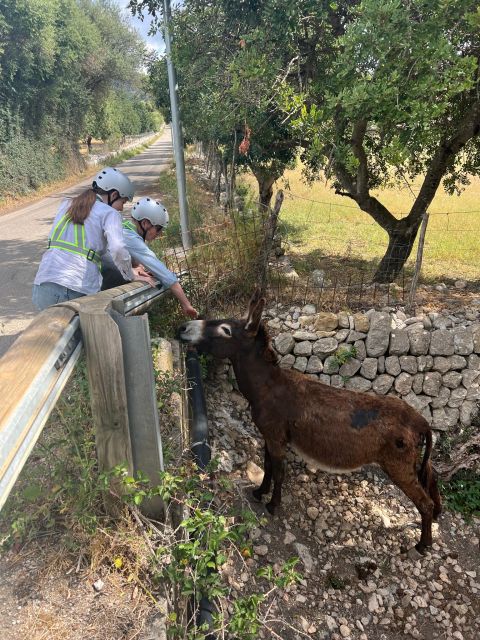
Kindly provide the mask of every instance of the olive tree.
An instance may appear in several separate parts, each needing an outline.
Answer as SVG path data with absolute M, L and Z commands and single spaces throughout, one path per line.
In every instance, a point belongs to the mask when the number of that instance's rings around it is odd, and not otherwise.
M 480 171 L 480 97 L 479 74 L 480 44 L 480 11 L 476 0 L 363 0 L 349 16 L 331 51 L 318 50 L 312 80 L 302 93 L 286 88 L 286 104 L 304 142 L 305 160 L 314 176 L 322 169 L 332 175 L 336 192 L 353 200 L 389 234 L 389 245 L 375 275 L 377 282 L 390 282 L 397 276 L 411 252 L 421 221 L 440 185 L 452 193 L 468 180 L 468 175 L 478 175 Z M 419 192 L 403 218 L 397 218 L 371 191 L 387 185 L 417 178 L 421 181 Z

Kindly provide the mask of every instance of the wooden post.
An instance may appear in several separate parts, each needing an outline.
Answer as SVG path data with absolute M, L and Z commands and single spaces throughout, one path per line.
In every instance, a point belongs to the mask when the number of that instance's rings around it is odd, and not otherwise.
M 96 435 L 96 445 L 99 468 L 99 472 L 108 472 L 118 465 L 125 464 L 129 475 L 133 475 L 133 462 L 129 430 L 126 390 L 122 346 L 120 332 L 115 322 L 104 310 L 91 309 L 87 306 L 79 311 L 81 328 L 87 357 L 87 369 L 91 403 Z M 105 507 L 112 516 L 118 515 L 119 505 L 112 495 L 106 494 L 105 499 Z M 125 492 L 120 479 L 112 479 L 111 487 L 114 494 L 121 495 Z
M 277 225 L 279 213 L 284 199 L 284 193 L 280 189 L 277 193 L 274 207 L 267 219 L 265 225 L 261 248 L 259 253 L 258 264 L 256 272 L 260 274 L 258 284 L 263 295 L 267 286 L 268 268 L 268 262 L 272 247 Z
M 152 487 L 159 485 L 159 474 L 163 469 L 163 456 L 152 355 L 148 316 L 125 317 L 112 310 L 112 316 L 119 328 L 122 339 L 130 438 L 132 449 L 133 466 L 135 475 L 140 472 L 148 478 Z M 165 511 L 164 504 L 160 496 L 142 502 L 141 509 L 144 514 L 156 520 L 163 520 Z
M 412 280 L 410 292 L 407 306 L 407 310 L 410 314 L 413 311 L 415 304 L 414 304 L 418 280 L 421 269 L 423 257 L 423 252 L 426 232 L 429 216 L 428 212 L 425 212 L 423 216 L 419 237 L 419 244 L 418 244 L 416 261 L 414 275 Z
M 163 469 L 162 454 L 155 392 L 147 317 L 126 317 L 114 310 L 115 298 L 143 287 L 143 283 L 133 282 L 90 296 L 76 299 L 62 305 L 78 312 L 87 361 L 87 370 L 95 429 L 98 463 L 100 472 L 107 472 L 119 465 L 125 465 L 128 474 L 134 476 L 134 469 L 141 469 L 154 479 L 155 472 Z M 118 515 L 120 506 L 117 498 L 128 491 L 119 479 L 112 479 L 110 486 L 111 492 L 104 497 L 106 510 L 114 517 Z M 146 513 L 159 518 L 163 513 L 163 504 L 157 500 L 154 505 L 147 504 Z M 135 446 L 132 446 L 132 425 L 133 421 Z M 145 430 L 136 430 L 139 423 Z

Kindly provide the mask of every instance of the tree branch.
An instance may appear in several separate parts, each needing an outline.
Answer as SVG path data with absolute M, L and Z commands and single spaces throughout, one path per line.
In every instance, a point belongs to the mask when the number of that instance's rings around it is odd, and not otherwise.
M 406 220 L 410 223 L 415 222 L 420 219 L 432 201 L 449 164 L 468 141 L 480 133 L 480 100 L 477 99 L 461 121 L 460 121 L 454 134 L 448 138 L 444 139 L 440 142 L 439 146 L 433 157 L 424 179 L 422 186 L 416 199 Z

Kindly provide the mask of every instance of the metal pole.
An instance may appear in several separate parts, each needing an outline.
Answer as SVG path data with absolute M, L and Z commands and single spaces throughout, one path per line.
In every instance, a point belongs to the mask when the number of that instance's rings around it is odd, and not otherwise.
M 168 76 L 170 100 L 172 117 L 172 133 L 176 167 L 178 196 L 179 200 L 180 219 L 182 234 L 182 241 L 184 249 L 192 249 L 192 242 L 188 218 L 188 210 L 186 194 L 186 188 L 185 169 L 183 149 L 183 142 L 177 96 L 177 82 L 176 75 L 171 56 L 171 36 L 169 27 L 169 23 L 171 19 L 170 0 L 164 0 L 164 38 L 165 42 Z
M 160 420 L 158 412 L 148 319 L 148 315 L 125 317 L 113 310 L 111 314 L 118 326 L 122 341 L 122 348 L 124 364 L 129 428 L 134 472 L 142 471 L 148 478 L 152 487 L 158 486 L 160 473 L 164 469 L 162 444 L 160 430 Z M 165 506 L 159 495 L 143 501 L 141 509 L 144 514 L 157 520 L 163 519 L 165 512 Z

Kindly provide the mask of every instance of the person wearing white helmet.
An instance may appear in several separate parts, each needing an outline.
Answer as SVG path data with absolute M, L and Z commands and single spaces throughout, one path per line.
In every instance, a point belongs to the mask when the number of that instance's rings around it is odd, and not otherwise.
M 123 222 L 123 231 L 125 244 L 132 258 L 134 264 L 138 265 L 139 273 L 149 273 L 165 287 L 169 289 L 179 302 L 184 313 L 191 318 L 196 318 L 198 314 L 196 310 L 191 304 L 184 292 L 175 274 L 169 270 L 150 248 L 145 244 L 159 237 L 167 226 L 169 221 L 168 212 L 161 202 L 152 197 L 143 197 L 134 203 L 130 218 L 125 218 Z M 110 288 L 124 283 L 124 279 L 109 257 L 105 256 L 102 269 L 104 280 L 103 289 Z
M 58 303 L 98 292 L 102 286 L 101 263 L 102 256 L 108 251 L 116 267 L 126 281 L 143 280 L 153 284 L 154 279 L 138 269 L 132 269 L 132 262 L 124 241 L 121 215 L 125 202 L 133 199 L 134 191 L 133 186 L 128 177 L 119 170 L 112 168 L 105 168 L 96 175 L 90 188 L 79 195 L 62 203 L 56 215 L 49 238 L 47 249 L 44 253 L 34 281 L 32 298 L 36 307 L 41 310 Z
M 129 178 L 116 168 L 108 167 L 98 173 L 94 179 L 92 185 L 92 189 L 99 194 L 106 194 L 107 198 L 106 202 L 111 206 L 118 200 L 123 200 L 122 206 L 118 208 L 119 212 L 123 210 L 123 204 L 127 201 L 133 201 L 134 190 L 133 186 Z

